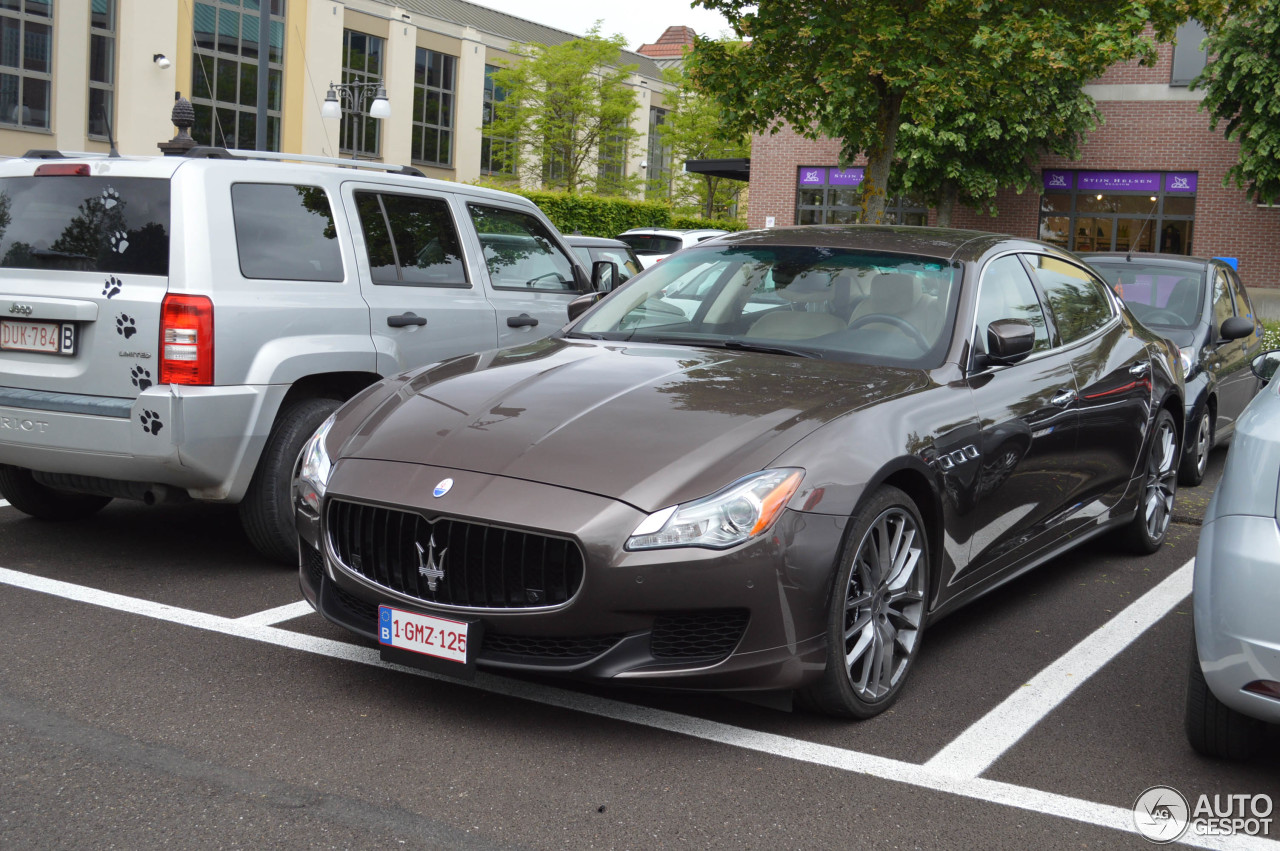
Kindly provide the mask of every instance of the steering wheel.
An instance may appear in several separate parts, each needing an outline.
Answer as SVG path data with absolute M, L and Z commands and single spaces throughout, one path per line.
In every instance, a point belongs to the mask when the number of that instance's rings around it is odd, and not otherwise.
M 848 325 L 848 330 L 854 330 L 864 325 L 878 323 L 893 325 L 911 336 L 920 347 L 922 351 L 929 351 L 930 345 L 917 328 L 909 322 L 901 317 L 892 314 L 872 313 L 863 316 L 855 320 Z
M 1145 323 L 1167 325 L 1186 325 L 1185 321 L 1179 314 L 1167 309 L 1157 309 L 1143 316 L 1141 321 Z

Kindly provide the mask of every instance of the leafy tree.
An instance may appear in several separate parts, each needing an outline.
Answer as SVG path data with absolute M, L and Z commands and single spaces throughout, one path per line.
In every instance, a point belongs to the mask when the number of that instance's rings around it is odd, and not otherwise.
M 1072 79 L 1083 85 L 1115 63 L 1135 58 L 1154 62 L 1156 46 L 1145 30 L 1150 25 L 1157 39 L 1167 39 L 1188 16 L 1207 22 L 1219 20 L 1233 0 L 1060 0 L 1049 5 L 1037 0 L 787 0 L 693 0 L 698 5 L 723 12 L 743 44 L 698 40 L 689 65 L 692 78 L 718 98 L 732 123 L 759 132 L 776 132 L 784 122 L 806 137 L 841 139 L 841 160 L 848 164 L 864 153 L 867 159 L 862 212 L 866 221 L 882 221 L 890 168 L 897 153 L 899 129 L 904 124 L 927 127 L 939 133 L 957 130 L 937 122 L 983 103 L 985 94 L 1011 80 L 1031 92 Z
M 960 108 L 942 108 L 920 124 L 904 123 L 899 130 L 899 159 L 895 162 L 889 185 L 892 194 L 912 195 L 937 209 L 939 226 L 949 226 L 956 202 L 995 216 L 995 197 L 1000 188 L 1013 187 L 1020 193 L 1035 180 L 1040 156 L 1047 153 L 1075 159 L 1081 138 L 1099 122 L 1096 106 L 1077 81 L 1027 83 L 1025 87 L 1012 77 Z
M 1200 107 L 1210 113 L 1214 130 L 1224 121 L 1226 138 L 1240 143 L 1239 161 L 1227 171 L 1223 185 L 1234 184 L 1250 193 L 1259 204 L 1280 201 L 1280 0 L 1265 0 L 1254 11 L 1230 18 L 1211 30 L 1204 47 L 1211 59 L 1193 85 L 1206 93 Z
M 664 75 L 668 88 L 666 101 L 669 110 L 665 123 L 659 129 L 664 145 L 671 151 L 673 163 L 670 191 L 671 200 L 677 208 L 695 208 L 708 218 L 725 214 L 738 199 L 745 185 L 740 181 L 708 175 L 697 175 L 680 172 L 673 167 L 688 160 L 723 158 L 744 158 L 750 156 L 750 138 L 740 129 L 730 127 L 726 124 L 720 104 L 711 96 L 696 89 L 692 81 L 681 68 L 672 68 Z
M 625 158 L 627 149 L 639 135 L 630 124 L 638 99 L 626 80 L 637 66 L 617 64 L 625 41 L 621 35 L 601 37 L 598 22 L 585 37 L 552 46 L 537 43 L 515 46 L 513 50 L 521 59 L 493 74 L 495 84 L 505 90 L 507 98 L 496 104 L 494 120 L 484 131 L 493 136 L 518 140 L 504 151 L 516 161 L 502 164 L 519 173 L 535 166 L 541 169 L 543 186 L 572 193 L 600 189 L 617 194 L 634 188 L 640 178 L 625 178 Z

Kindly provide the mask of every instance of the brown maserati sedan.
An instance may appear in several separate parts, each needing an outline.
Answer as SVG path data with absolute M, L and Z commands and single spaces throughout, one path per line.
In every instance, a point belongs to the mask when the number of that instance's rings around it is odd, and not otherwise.
M 1138 323 L 1103 281 L 1073 256 L 1043 243 L 978 232 L 916 228 L 824 226 L 738 233 L 681 252 L 604 296 L 586 293 L 570 308 L 571 322 L 556 335 L 530 345 L 461 357 L 385 380 L 346 404 L 314 434 L 300 457 L 295 487 L 302 593 L 326 618 L 381 644 L 385 658 L 466 677 L 477 667 L 682 689 L 793 690 L 810 706 L 837 715 L 869 718 L 898 698 L 930 622 L 1088 539 L 1106 533 L 1138 552 L 1153 552 L 1166 537 L 1176 485 L 1184 402 L 1178 351 Z

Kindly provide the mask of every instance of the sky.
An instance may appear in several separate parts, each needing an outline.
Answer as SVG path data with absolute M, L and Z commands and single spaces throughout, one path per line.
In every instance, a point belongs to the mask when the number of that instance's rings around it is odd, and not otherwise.
M 645 43 L 655 43 L 668 26 L 689 26 L 702 36 L 714 37 L 722 34 L 731 35 L 728 24 L 719 12 L 691 7 L 690 0 L 629 0 L 625 2 L 602 2 L 598 0 L 554 0 L 540 3 L 533 0 L 469 0 L 480 5 L 532 21 L 576 34 L 583 34 L 598 20 L 602 20 L 601 33 L 606 36 L 620 33 L 626 38 L 628 49 L 635 50 Z

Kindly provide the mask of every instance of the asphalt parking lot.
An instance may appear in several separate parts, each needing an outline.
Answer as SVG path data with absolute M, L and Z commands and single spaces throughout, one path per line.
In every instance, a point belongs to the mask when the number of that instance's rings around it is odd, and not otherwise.
M 912 679 L 896 708 L 870 721 L 854 724 L 725 697 L 605 689 L 481 674 L 474 683 L 460 683 L 383 664 L 376 650 L 319 618 L 300 602 L 295 573 L 263 562 L 241 537 L 234 509 L 205 506 L 148 507 L 117 502 L 89 521 L 68 526 L 39 523 L 0 508 L 0 848 L 132 848 L 159 843 L 181 848 L 690 848 L 1134 848 L 1148 845 L 1133 829 L 1133 801 L 1149 786 L 1169 785 L 1187 796 L 1245 794 L 1280 800 L 1280 742 L 1246 764 L 1207 760 L 1191 752 L 1180 727 L 1190 638 L 1190 568 L 1203 511 L 1226 454 L 1218 450 L 1204 486 L 1181 493 L 1169 544 L 1151 558 L 1124 557 L 1105 539 L 1047 565 L 931 628 Z M 1183 836 L 1184 845 L 1280 849 L 1275 822 L 1264 838 Z

